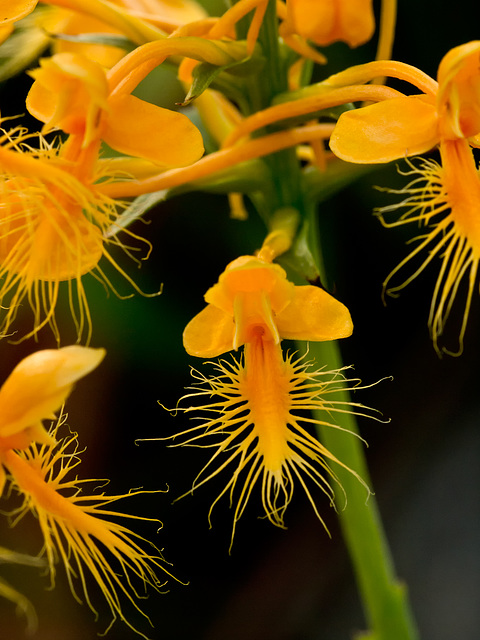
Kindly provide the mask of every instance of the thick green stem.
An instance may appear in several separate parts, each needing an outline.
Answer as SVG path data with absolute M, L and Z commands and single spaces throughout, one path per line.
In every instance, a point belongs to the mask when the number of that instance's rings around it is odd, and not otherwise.
M 418 636 L 408 602 L 406 587 L 396 578 L 393 564 L 374 495 L 370 495 L 367 501 L 364 487 L 352 474 L 340 467 L 334 467 L 347 497 L 346 507 L 338 512 L 343 534 L 352 561 L 369 629 L 362 638 L 370 640 L 415 640 Z M 343 463 L 353 470 L 372 488 L 363 449 L 365 445 L 359 438 L 339 430 L 326 427 L 319 427 L 319 436 L 323 444 Z M 308 355 L 314 356 L 316 361 L 332 369 L 340 369 L 343 365 L 338 342 L 311 343 Z M 336 423 L 353 434 L 359 434 L 355 416 L 347 413 L 336 413 Z M 349 392 L 345 390 L 337 397 L 339 401 L 350 402 Z M 338 488 L 337 501 L 341 510 L 344 499 L 344 493 Z
M 318 438 L 339 460 L 363 479 L 372 491 L 367 501 L 364 488 L 354 475 L 336 465 L 335 470 L 343 488 L 334 487 L 339 508 L 339 519 L 343 534 L 352 562 L 369 630 L 362 636 L 363 640 L 418 640 L 418 634 L 410 608 L 406 586 L 397 579 L 390 551 L 383 527 L 369 474 L 362 439 L 344 432 L 359 435 L 356 416 L 351 413 L 336 413 L 336 423 L 345 431 L 325 427 L 318 427 Z M 338 341 L 310 343 L 309 354 L 314 357 L 316 362 L 331 370 L 342 369 L 343 363 Z M 308 217 L 310 230 L 310 248 L 322 281 L 328 283 L 328 273 L 324 263 L 318 230 L 318 223 L 313 204 L 309 204 Z M 337 401 L 351 402 L 350 392 L 345 389 L 338 394 Z M 346 494 L 347 504 L 341 509 Z

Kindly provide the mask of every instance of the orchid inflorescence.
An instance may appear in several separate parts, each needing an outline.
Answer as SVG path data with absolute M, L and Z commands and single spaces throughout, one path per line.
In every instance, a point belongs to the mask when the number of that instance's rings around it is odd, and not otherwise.
M 205 307 L 184 327 L 183 346 L 191 357 L 208 361 L 203 368 L 192 367 L 193 382 L 173 412 L 197 419 L 196 425 L 155 439 L 213 449 L 213 453 L 194 481 L 190 493 L 218 475 L 228 479 L 211 507 L 227 494 L 234 512 L 231 542 L 253 492 L 258 489 L 265 518 L 282 528 L 295 486 L 301 486 L 324 528 L 322 495 L 348 519 L 348 492 L 343 485 L 345 474 L 364 489 L 365 510 L 374 503 L 369 480 L 355 463 L 320 439 L 325 429 L 364 446 L 352 422 L 356 415 L 379 419 L 376 411 L 347 396 L 365 388 L 343 365 L 317 361 L 323 345 L 352 336 L 353 322 L 347 306 L 319 284 L 326 281 L 314 213 L 323 185 L 330 194 L 357 178 L 358 166 L 404 161 L 408 185 L 389 191 L 402 199 L 376 211 L 384 227 L 418 226 L 417 243 L 384 281 L 384 293 L 395 295 L 429 266 L 439 265 L 427 323 L 438 354 L 462 352 L 470 307 L 478 285 L 480 181 L 473 150 L 480 147 L 480 41 L 461 44 L 444 55 L 435 80 L 416 67 L 391 59 L 396 9 L 395 0 L 383 0 L 376 59 L 329 75 L 323 73 L 332 43 L 341 41 L 353 49 L 371 40 L 376 28 L 372 0 L 239 0 L 215 18 L 194 0 L 1 0 L 0 35 L 3 39 L 0 76 L 3 80 L 26 71 L 33 81 L 25 99 L 25 110 L 39 123 L 36 131 L 27 130 L 20 116 L 2 118 L 0 140 L 0 330 L 4 345 L 49 334 L 55 345 L 24 357 L 0 388 L 0 486 L 5 495 L 18 494 L 22 503 L 7 516 L 12 526 L 33 512 L 43 537 L 43 550 L 37 559 L 1 548 L 0 558 L 13 562 L 44 563 L 54 585 L 57 563 L 62 561 L 73 596 L 96 611 L 87 584 L 94 578 L 112 615 L 146 638 L 124 613 L 123 599 L 140 612 L 143 587 L 159 591 L 171 573 L 157 548 L 111 517 L 156 521 L 152 518 L 115 513 L 110 504 L 148 491 L 109 496 L 87 491 L 89 484 L 72 473 L 82 461 L 76 434 L 67 430 L 64 404 L 75 383 L 99 365 L 106 351 L 92 348 L 96 311 L 89 304 L 85 279 L 92 276 L 120 297 L 109 271 L 118 272 L 133 294 L 157 296 L 162 287 L 144 293 L 127 266 L 137 249 L 146 261 L 156 239 L 139 235 L 130 227 L 149 210 L 180 193 L 198 190 L 226 193 L 233 217 L 246 221 L 251 204 L 266 225 L 263 244 L 230 261 L 216 283 L 205 282 Z M 160 107 L 135 93 L 160 65 L 173 69 L 186 94 L 183 103 Z M 457 347 L 445 346 L 446 322 L 461 296 L 464 300 Z M 0 594 L 16 603 L 34 625 L 34 609 L 25 597 L 2 579 Z M 78 341 L 76 346 L 60 347 L 66 319 L 63 309 L 68 309 Z M 402 80 L 406 93 L 388 85 L 390 79 Z M 19 329 L 29 317 L 26 333 Z

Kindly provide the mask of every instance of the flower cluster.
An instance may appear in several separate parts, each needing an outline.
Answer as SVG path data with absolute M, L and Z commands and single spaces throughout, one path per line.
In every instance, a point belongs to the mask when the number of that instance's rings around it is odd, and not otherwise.
M 265 224 L 263 242 L 240 249 L 205 295 L 206 306 L 184 327 L 183 346 L 189 356 L 207 360 L 206 369 L 191 368 L 194 381 L 175 411 L 199 421 L 192 429 L 182 425 L 174 436 L 155 438 L 214 450 L 188 493 L 221 473 L 229 478 L 211 507 L 227 494 L 234 512 L 232 537 L 254 491 L 259 490 L 265 518 L 282 528 L 295 486 L 301 486 L 321 523 L 326 527 L 315 488 L 334 506 L 346 505 L 349 495 L 343 483 L 354 480 L 371 503 L 368 475 L 359 463 L 363 442 L 352 422 L 358 416 L 376 419 L 376 411 L 350 399 L 349 392 L 364 389 L 359 379 L 349 378 L 333 343 L 353 335 L 353 322 L 341 292 L 320 285 L 330 281 L 329 266 L 322 255 L 315 206 L 359 176 L 359 167 L 405 160 L 408 185 L 394 191 L 402 199 L 376 211 L 384 227 L 415 225 L 421 229 L 414 247 L 384 281 L 384 292 L 394 295 L 432 264 L 440 264 L 427 323 L 437 353 L 461 353 L 480 263 L 480 231 L 476 218 L 480 203 L 480 181 L 474 153 L 480 146 L 480 41 L 468 42 L 445 53 L 435 79 L 413 66 L 391 59 L 397 2 L 383 0 L 378 28 L 372 0 L 239 0 L 215 18 L 194 0 L 43 0 L 12 0 L 0 8 L 0 80 L 26 72 L 31 82 L 24 108 L 39 126 L 31 132 L 19 116 L 3 116 L 0 121 L 0 335 L 3 345 L 48 334 L 56 348 L 38 350 L 20 362 L 0 388 L 0 493 L 20 496 L 20 504 L 9 516 L 14 525 L 29 511 L 38 519 L 45 551 L 38 559 L 0 547 L 0 561 L 45 563 L 54 585 L 57 561 L 62 561 L 73 596 L 96 610 L 88 591 L 90 577 L 98 584 L 112 615 L 138 631 L 123 612 L 122 597 L 141 613 L 134 580 L 159 591 L 158 571 L 166 571 L 161 554 L 131 530 L 113 521 L 112 502 L 146 491 L 110 496 L 80 491 L 90 483 L 73 475 L 81 456 L 76 434 L 62 435 L 65 419 L 62 407 L 77 380 L 97 367 L 106 351 L 93 348 L 95 319 L 84 282 L 89 275 L 117 294 L 110 272 L 118 272 L 134 292 L 145 295 L 117 254 L 118 247 L 128 258 L 143 245 L 147 259 L 156 239 L 140 237 L 133 229 L 136 221 L 166 199 L 194 190 L 227 194 L 232 217 L 246 222 L 253 208 Z M 378 32 L 376 59 L 329 75 L 325 69 L 339 41 L 354 51 Z M 458 297 L 464 300 L 456 350 L 444 346 L 445 326 Z M 176 87 L 185 96 L 182 102 L 165 99 L 154 78 L 159 67 L 171 74 Z M 0 594 L 17 604 L 33 625 L 35 615 L 27 599 L 6 582 L 0 580 Z M 76 346 L 61 347 L 65 306 L 77 336 Z M 335 431 L 354 445 L 355 454 L 326 442 Z M 376 520 L 375 506 L 366 506 L 347 518 Z M 145 84 L 158 91 L 154 98 L 144 95 Z M 401 90 L 388 85 L 390 79 L 402 80 Z M 394 637 L 376 628 L 371 637 Z M 34 318 L 22 332 L 27 313 Z M 45 420 L 57 421 L 47 430 Z

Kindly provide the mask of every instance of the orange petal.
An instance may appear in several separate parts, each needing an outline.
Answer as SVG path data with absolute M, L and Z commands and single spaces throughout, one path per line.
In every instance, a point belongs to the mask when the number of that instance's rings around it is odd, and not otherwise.
M 2 44 L 11 34 L 13 30 L 13 23 L 8 23 L 10 24 L 0 26 L 0 44 Z
M 276 318 L 277 325 L 281 338 L 311 341 L 324 341 L 342 338 L 350 336 L 353 330 L 353 325 L 349 311 L 346 306 L 334 298 L 324 290 L 310 285 L 295 286 L 293 300 Z
M 285 270 L 279 265 L 267 262 L 254 256 L 245 255 L 238 258 L 228 264 L 225 270 L 221 275 L 217 284 L 210 288 L 205 295 L 206 302 L 213 304 L 233 316 L 235 296 L 241 293 L 263 293 L 268 295 L 272 309 L 276 313 L 280 312 L 291 300 L 294 285 L 287 280 Z
M 442 136 L 450 139 L 475 137 L 480 131 L 480 108 L 479 104 L 480 92 L 480 79 L 478 69 L 479 65 L 480 41 L 473 41 L 450 50 L 441 61 L 438 71 L 439 90 L 437 95 L 439 119 L 441 120 Z
M 165 168 L 186 166 L 198 160 L 202 155 L 204 150 L 202 137 L 199 131 L 191 121 L 183 114 L 159 107 L 130 95 L 114 95 L 109 101 L 111 112 L 107 120 L 103 137 L 106 143 L 116 150 L 126 154 L 150 160 Z
M 315 0 L 287 0 L 287 20 L 290 30 L 320 45 L 325 46 L 337 41 L 344 41 L 351 47 L 355 47 L 369 40 L 373 35 L 375 28 L 375 21 L 372 6 L 372 0 L 330 0 L 319 2 Z
M 40 432 L 38 426 L 43 419 L 51 419 L 67 398 L 75 382 L 98 366 L 105 354 L 104 349 L 94 349 L 78 346 L 69 346 L 57 350 L 49 349 L 36 352 L 26 357 L 18 364 L 0 389 L 0 438 L 6 438 L 31 427 L 36 435 L 35 439 L 47 438 L 46 432 Z
M 32 12 L 37 4 L 37 0 L 8 0 L 8 2 L 2 2 L 0 13 L 0 22 L 4 25 L 10 22 L 18 21 Z
M 330 140 L 330 147 L 337 156 L 345 161 L 357 163 L 382 163 L 409 156 L 425 153 L 438 144 L 439 138 L 435 106 L 422 95 L 389 99 L 366 107 L 343 113 L 339 119 Z
M 189 322 L 183 333 L 183 342 L 185 350 L 191 355 L 199 357 L 214 357 L 233 349 L 233 340 L 235 327 L 233 317 L 215 306 L 209 304 Z

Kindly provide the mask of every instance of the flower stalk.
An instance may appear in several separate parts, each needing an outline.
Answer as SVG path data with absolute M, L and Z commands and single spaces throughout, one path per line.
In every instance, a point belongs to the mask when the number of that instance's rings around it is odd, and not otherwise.
M 335 472 L 338 476 L 347 497 L 345 508 L 341 509 L 338 514 L 343 535 L 349 552 L 361 597 L 369 631 L 362 636 L 362 640 L 415 640 L 419 637 L 410 608 L 406 587 L 397 577 L 375 497 L 372 492 L 366 501 L 364 488 L 355 480 L 355 476 L 335 467 Z M 362 440 L 346 435 L 344 431 L 359 435 L 355 414 L 339 413 L 336 417 L 336 423 L 345 431 L 318 426 L 318 436 L 328 450 L 362 478 L 373 491 L 363 448 Z M 328 369 L 342 367 L 342 359 L 338 342 L 311 342 L 308 353 L 320 362 L 326 363 Z M 342 505 L 343 494 L 334 486 L 337 496 L 337 504 Z M 350 395 L 348 390 L 344 390 L 341 401 L 348 402 Z

